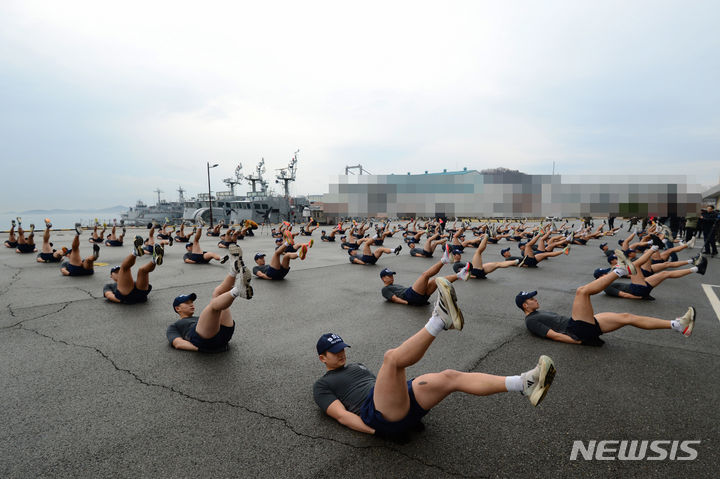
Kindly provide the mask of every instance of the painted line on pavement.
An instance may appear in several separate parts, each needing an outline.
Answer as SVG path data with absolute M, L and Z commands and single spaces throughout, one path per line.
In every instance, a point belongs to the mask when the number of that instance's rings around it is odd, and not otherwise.
M 720 298 L 718 298 L 717 294 L 713 291 L 712 287 L 720 288 L 720 286 L 717 285 L 701 284 L 702 287 L 709 300 L 710 303 L 714 310 L 719 321 L 720 321 Z

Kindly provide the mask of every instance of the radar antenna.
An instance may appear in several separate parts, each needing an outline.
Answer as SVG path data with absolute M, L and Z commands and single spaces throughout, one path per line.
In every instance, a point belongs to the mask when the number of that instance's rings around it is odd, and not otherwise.
M 236 168 L 234 172 L 234 177 L 230 178 L 223 179 L 223 182 L 228 185 L 231 191 L 232 196 L 235 196 L 235 186 L 240 184 L 244 180 L 244 176 L 242 173 L 242 164 L 240 163 Z
M 184 195 L 185 190 L 180 186 L 176 191 L 178 191 L 179 195 L 179 201 L 180 203 L 184 203 L 185 200 Z
M 158 188 L 152 191 L 158 194 L 158 200 L 157 204 L 160 204 L 161 200 L 160 199 L 160 193 L 164 192 L 162 191 Z
M 252 188 L 252 193 L 257 193 L 256 185 L 259 181 L 262 189 L 264 183 L 266 186 L 266 183 L 263 178 L 263 174 L 266 170 L 264 164 L 265 164 L 264 159 L 265 158 L 261 158 L 261 160 L 256 167 L 254 176 L 246 176 L 245 179 L 251 182 Z
M 284 184 L 284 194 L 286 198 L 289 198 L 289 184 L 291 181 L 295 181 L 296 177 L 297 165 L 297 158 L 300 149 L 296 150 L 287 167 L 286 168 L 278 169 L 279 173 L 275 176 L 277 177 L 276 184 L 283 180 Z

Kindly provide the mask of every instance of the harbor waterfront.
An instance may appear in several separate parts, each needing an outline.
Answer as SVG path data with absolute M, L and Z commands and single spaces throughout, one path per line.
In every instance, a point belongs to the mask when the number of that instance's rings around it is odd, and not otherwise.
M 409 257 L 405 248 L 400 255 L 383 256 L 376 266 L 352 266 L 337 243 L 321 243 L 315 233 L 315 244 L 304 261 L 295 261 L 285 281 L 253 281 L 254 299 L 236 300 L 231 309 L 237 326 L 229 351 L 211 356 L 174 350 L 168 344 L 164 331 L 175 318 L 170 304 L 178 294 L 198 293 L 197 307 L 203 308 L 227 269 L 220 265 L 189 265 L 182 262 L 183 244 L 166 247 L 165 263 L 152 273 L 149 302 L 132 306 L 110 304 L 102 298 L 102 286 L 109 281 L 109 269 L 130 252 L 131 242 L 120 248 L 102 247 L 93 277 L 62 278 L 58 265 L 36 263 L 34 254 L 21 255 L 8 248 L 0 248 L 0 345 L 2 349 L 0 398 L 6 410 L 0 436 L 3 477 L 324 477 L 335 475 L 364 478 L 389 477 L 715 477 L 719 463 L 716 401 L 720 387 L 713 379 L 720 368 L 720 324 L 709 295 L 720 295 L 720 259 L 711 257 L 707 273 L 669 282 L 657 288 L 655 301 L 630 301 L 597 294 L 592 300 L 597 311 L 622 311 L 671 319 L 693 305 L 698 312 L 694 333 L 689 339 L 673 332 L 624 328 L 607 336 L 603 348 L 574 346 L 536 338 L 528 332 L 514 298 L 518 291 L 538 289 L 544 308 L 569 315 L 576 288 L 591 279 L 593 270 L 607 263 L 595 240 L 533 270 L 500 269 L 487 279 L 455 283 L 466 324 L 462 332 L 444 332 L 423 359 L 408 371 L 409 377 L 449 368 L 505 375 L 524 370 L 542 353 L 553 357 L 558 373 L 545 401 L 536 409 L 516 393 L 484 397 L 453 394 L 423 419 L 425 427 L 404 441 L 389 441 L 348 430 L 320 412 L 313 400 L 312 383 L 325 372 L 314 348 L 319 335 L 332 330 L 350 344 L 349 359 L 377 372 L 385 352 L 424 326 L 433 306 L 413 308 L 389 303 L 380 295 L 379 271 L 386 266 L 397 272 L 397 283 L 409 284 L 435 260 Z M 634 440 L 698 441 L 696 460 L 625 461 L 570 460 L 575 441 Z M 267 229 L 239 242 L 249 266 L 256 252 L 272 253 L 273 242 Z M 202 236 L 203 249 L 224 254 L 213 237 Z M 69 245 L 71 232 L 53 232 L 54 245 Z M 484 256 L 495 262 L 504 243 L 488 246 Z M 84 233 L 79 246 L 83 255 L 92 251 Z M 385 240 L 388 248 L 403 243 L 398 236 Z M 678 254 L 683 260 L 700 251 L 697 247 Z M 147 234 L 144 227 L 127 233 Z

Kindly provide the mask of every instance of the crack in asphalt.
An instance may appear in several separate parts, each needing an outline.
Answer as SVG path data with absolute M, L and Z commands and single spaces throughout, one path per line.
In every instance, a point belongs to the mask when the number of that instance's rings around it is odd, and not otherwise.
M 65 302 L 58 310 L 49 312 L 36 317 L 28 318 L 20 321 L 14 324 L 8 326 L 0 327 L 0 330 L 9 329 L 19 326 L 21 326 L 24 322 L 43 318 L 61 312 L 71 304 L 71 302 Z M 8 305 L 8 309 L 10 312 L 11 317 L 15 318 L 16 316 L 10 305 Z
M 16 271 L 13 275 L 8 281 L 8 284 L 6 288 L 0 291 L 0 295 L 4 295 L 4 294 L 8 293 L 13 283 L 17 280 L 19 276 L 22 271 L 22 268 L 16 268 L 9 265 L 5 263 L 2 265 L 10 269 L 16 269 Z
M 147 381 L 131 370 L 121 367 L 107 354 L 98 348 L 93 346 L 73 343 L 58 339 L 34 329 L 26 327 L 21 322 L 14 325 L 19 329 L 30 332 L 59 344 L 86 349 L 97 353 L 108 362 L 119 372 L 129 375 L 137 382 L 148 387 L 155 387 L 163 389 L 190 400 L 211 405 L 221 405 L 245 411 L 263 418 L 279 422 L 288 430 L 301 438 L 326 441 L 356 449 L 374 449 L 389 450 L 423 466 L 437 469 L 443 473 L 457 477 L 467 478 L 486 477 L 476 475 L 470 476 L 457 472 L 450 471 L 438 465 L 428 462 L 397 449 L 386 445 L 371 445 L 363 446 L 328 437 L 312 435 L 298 431 L 287 419 L 251 409 L 246 406 L 226 400 L 212 400 L 194 396 L 168 385 Z M 60 311 L 69 304 L 68 302 Z
M 476 370 L 480 365 L 481 362 L 489 356 L 503 347 L 507 345 L 516 339 L 520 336 L 526 334 L 525 331 L 521 331 L 511 336 L 506 340 L 500 343 L 493 348 L 489 350 L 483 355 L 478 358 L 467 370 L 472 371 Z

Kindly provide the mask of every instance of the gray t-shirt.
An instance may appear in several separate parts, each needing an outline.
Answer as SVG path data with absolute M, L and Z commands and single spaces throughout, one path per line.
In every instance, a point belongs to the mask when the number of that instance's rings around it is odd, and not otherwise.
M 313 390 L 314 399 L 323 412 L 336 400 L 340 400 L 344 407 L 352 413 L 359 414 L 361 407 L 375 383 L 376 377 L 365 366 L 359 363 L 353 363 L 341 368 L 329 371 L 314 383 Z
M 382 288 L 381 292 L 382 292 L 383 297 L 390 301 L 393 295 L 401 299 L 405 299 L 404 298 L 405 291 L 409 288 L 401 285 L 392 284 Z
M 567 327 L 571 318 L 547 311 L 541 311 L 537 310 L 527 315 L 525 319 L 526 327 L 533 333 L 541 337 L 546 337 L 549 330 L 551 329 L 562 334 L 567 334 Z
M 264 265 L 258 265 L 254 267 L 253 268 L 253 272 L 257 277 L 258 272 L 262 272 L 262 273 L 267 275 L 270 265 L 266 264 Z
M 182 318 L 169 325 L 166 331 L 166 335 L 169 342 L 172 345 L 174 339 L 179 338 L 187 340 L 190 330 L 193 325 L 196 325 L 199 319 L 200 318 L 192 316 L 190 317 Z

